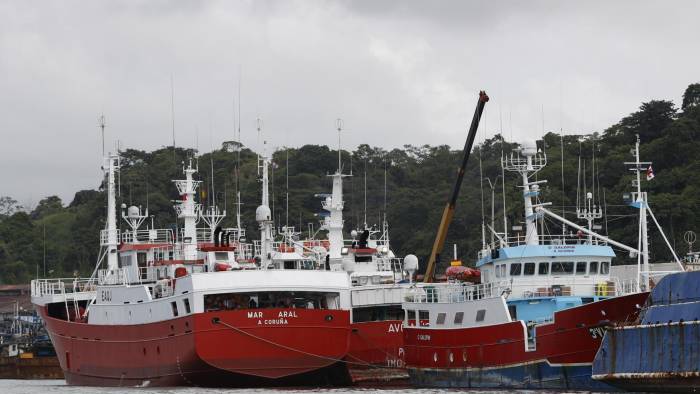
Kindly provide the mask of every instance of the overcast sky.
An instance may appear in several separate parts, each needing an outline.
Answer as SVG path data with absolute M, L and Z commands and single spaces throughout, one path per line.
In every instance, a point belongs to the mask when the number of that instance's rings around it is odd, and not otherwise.
M 492 99 L 485 109 L 482 138 L 497 133 L 502 122 L 505 136 L 516 140 L 541 135 L 543 128 L 571 133 L 600 131 L 650 99 L 669 99 L 679 104 L 686 85 L 700 81 L 700 1 L 586 1 L 576 2 L 554 1 L 272 1 L 10 1 L 0 0 L 0 195 L 10 195 L 30 206 L 48 195 L 57 194 L 68 204 L 76 191 L 99 185 L 101 145 L 97 119 L 102 112 L 106 115 L 108 148 L 118 139 L 124 147 L 149 150 L 172 143 L 171 114 L 171 81 L 173 77 L 176 144 L 206 151 L 234 138 L 233 125 L 240 78 L 242 140 L 256 149 L 256 117 L 263 118 L 265 138 L 274 146 L 300 146 L 308 143 L 337 145 L 335 118 L 345 119 L 344 147 L 351 148 L 363 143 L 388 149 L 408 144 L 446 144 L 461 148 L 479 89 L 487 90 Z

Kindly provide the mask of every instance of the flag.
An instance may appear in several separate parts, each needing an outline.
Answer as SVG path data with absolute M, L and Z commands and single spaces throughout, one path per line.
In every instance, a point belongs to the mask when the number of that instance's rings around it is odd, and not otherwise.
M 655 176 L 651 164 L 647 169 L 646 173 L 646 177 L 647 181 L 648 181 L 652 180 Z

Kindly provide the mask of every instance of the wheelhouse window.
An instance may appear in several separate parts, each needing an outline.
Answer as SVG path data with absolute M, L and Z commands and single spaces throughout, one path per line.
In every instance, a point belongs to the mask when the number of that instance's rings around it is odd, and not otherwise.
M 589 262 L 589 275 L 594 275 L 598 273 L 598 262 L 593 261 L 595 262 Z
M 524 275 L 529 276 L 531 276 L 535 274 L 535 263 L 533 262 L 529 262 L 524 264 L 524 269 L 523 271 Z
M 132 256 L 130 254 L 128 255 L 121 255 L 119 259 L 119 267 L 122 268 L 127 267 L 131 265 Z
M 538 274 L 541 275 L 548 275 L 549 273 L 549 269 L 550 263 L 548 262 L 540 262 L 538 265 Z
M 551 271 L 552 275 L 569 275 L 573 274 L 574 268 L 574 263 L 572 262 L 552 262 L 552 266 Z
M 408 325 L 411 326 L 416 326 L 416 318 L 417 312 L 414 310 L 407 310 L 406 312 L 408 320 Z
M 510 266 L 510 276 L 520 276 L 522 267 L 522 264 L 520 263 L 511 263 Z
M 496 271 L 496 277 L 505 277 L 506 275 L 506 266 L 505 264 L 501 264 L 497 266 Z
M 185 298 L 184 300 L 183 298 L 183 303 L 186 315 L 191 313 L 191 309 L 189 301 L 189 299 Z
M 461 325 L 463 321 L 464 313 L 465 312 L 456 312 L 454 320 L 454 324 L 458 324 Z
M 362 322 L 396 320 L 402 320 L 404 315 L 403 311 L 400 305 L 392 305 L 388 306 L 379 306 L 355 308 L 353 310 L 353 322 L 357 323 Z
M 228 293 L 210 294 L 204 296 L 205 311 L 249 309 L 290 308 L 313 309 L 337 309 L 339 301 L 339 293 L 325 292 L 266 291 L 266 292 Z
M 601 262 L 600 269 L 600 274 L 605 275 L 609 274 L 609 262 Z
M 577 262 L 576 265 L 576 275 L 586 275 L 587 262 Z
M 229 253 L 224 251 L 225 252 L 215 252 L 215 256 L 214 256 L 216 261 L 228 261 L 229 257 Z
M 179 315 L 178 307 L 177 306 L 177 302 L 173 301 L 172 303 L 171 301 L 171 307 L 173 316 L 176 317 Z
M 427 325 L 429 320 L 429 311 L 425 310 L 419 310 L 419 320 L 422 326 L 423 325 Z
M 444 325 L 446 318 L 446 314 L 445 312 L 441 312 L 440 314 L 439 312 L 436 320 L 436 324 L 439 325 Z
M 485 318 L 486 312 L 486 310 L 485 309 L 481 309 L 477 311 L 476 316 L 476 322 L 483 322 Z
M 142 268 L 147 266 L 147 252 L 143 251 L 141 251 L 137 253 L 137 264 L 139 268 Z

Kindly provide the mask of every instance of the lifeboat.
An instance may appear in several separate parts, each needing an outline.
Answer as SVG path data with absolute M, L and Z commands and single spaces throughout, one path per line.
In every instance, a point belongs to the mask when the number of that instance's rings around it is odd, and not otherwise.
M 481 274 L 479 270 L 469 267 L 463 266 L 461 260 L 455 260 L 451 262 L 451 266 L 446 269 L 445 274 L 448 279 L 456 280 L 465 282 L 476 283 L 480 283 L 481 279 Z

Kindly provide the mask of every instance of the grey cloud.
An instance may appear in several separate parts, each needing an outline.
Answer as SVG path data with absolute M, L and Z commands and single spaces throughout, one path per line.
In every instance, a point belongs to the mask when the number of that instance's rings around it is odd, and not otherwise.
M 265 137 L 274 146 L 297 146 L 307 143 L 335 145 L 334 120 L 342 116 L 348 129 L 342 140 L 348 147 L 363 143 L 390 148 L 408 144 L 449 144 L 460 147 L 478 89 L 486 89 L 493 98 L 485 112 L 484 137 L 494 134 L 503 122 L 505 135 L 518 139 L 541 132 L 543 107 L 546 129 L 573 132 L 600 130 L 635 109 L 641 101 L 659 97 L 678 101 L 685 86 L 699 79 L 700 54 L 695 49 L 700 28 L 694 19 L 700 9 L 699 2 L 624 2 L 344 1 L 215 1 L 55 2 L 3 1 L 0 10 L 0 195 L 9 194 L 26 203 L 54 193 L 69 201 L 80 188 L 93 188 L 99 183 L 100 147 L 97 118 L 103 111 L 107 117 L 108 147 L 118 139 L 126 146 L 150 150 L 170 143 L 170 77 L 175 81 L 176 130 L 178 145 L 197 145 L 203 151 L 233 137 L 233 112 L 240 69 L 242 77 L 242 118 L 243 143 L 256 147 L 255 120 L 259 115 L 265 121 Z

